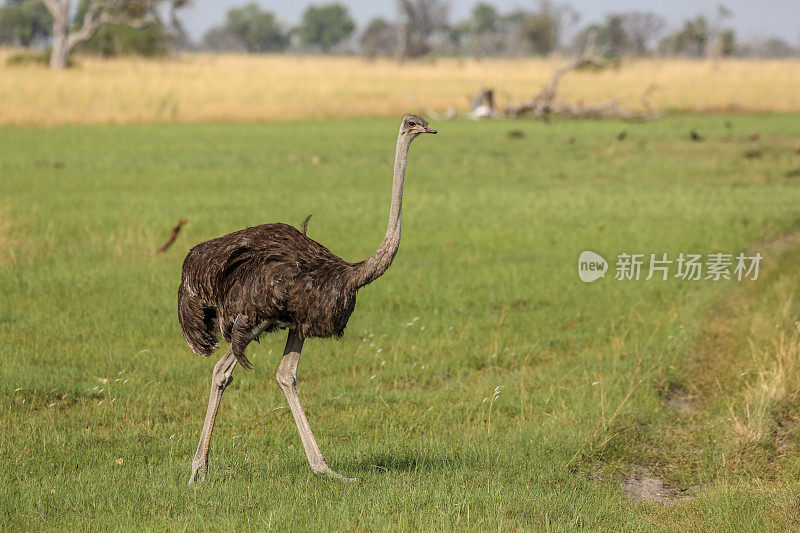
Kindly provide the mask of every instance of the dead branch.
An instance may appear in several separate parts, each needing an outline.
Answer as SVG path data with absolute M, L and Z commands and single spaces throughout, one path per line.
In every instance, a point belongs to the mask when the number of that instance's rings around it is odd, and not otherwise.
M 183 225 L 184 225 L 189 221 L 186 219 L 181 219 L 173 228 L 170 234 L 160 247 L 159 247 L 152 253 L 155 255 L 162 254 L 173 244 L 177 237 Z
M 636 114 L 625 109 L 615 100 L 586 105 L 580 104 L 573 104 L 556 100 L 559 84 L 564 75 L 574 70 L 591 66 L 602 68 L 607 67 L 612 63 L 602 57 L 604 53 L 595 47 L 596 34 L 592 32 L 587 37 L 586 45 L 580 55 L 555 71 L 548 86 L 532 98 L 522 102 L 508 104 L 504 109 L 505 115 L 509 117 L 531 116 L 537 118 L 545 117 L 550 114 L 565 115 L 575 117 L 604 117 L 637 118 Z M 641 98 L 643 105 L 647 111 L 646 117 L 656 116 L 647 99 L 649 95 L 657 87 L 652 85 L 646 89 Z
M 596 32 L 591 32 L 587 37 L 586 45 L 579 56 L 558 69 L 553 75 L 548 86 L 530 100 L 506 106 L 505 111 L 506 116 L 515 117 L 526 115 L 541 117 L 551 112 L 561 79 L 564 75 L 573 70 L 589 66 L 605 67 L 608 63 L 596 49 L 595 44 Z
M 649 118 L 656 118 L 663 115 L 662 111 L 654 109 L 650 100 L 650 97 L 653 92 L 659 88 L 657 84 L 650 84 L 642 93 L 640 97 L 640 103 L 643 109 L 645 109 L 645 116 Z

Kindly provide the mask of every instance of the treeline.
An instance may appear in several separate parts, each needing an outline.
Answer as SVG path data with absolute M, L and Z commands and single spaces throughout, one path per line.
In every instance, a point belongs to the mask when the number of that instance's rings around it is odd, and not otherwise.
M 533 9 L 517 9 L 504 13 L 488 2 L 476 2 L 468 19 L 452 21 L 448 3 L 443 0 L 396 0 L 398 16 L 393 20 L 377 17 L 358 29 L 345 4 L 334 3 L 307 8 L 297 26 L 291 26 L 278 20 L 273 13 L 254 3 L 229 10 L 225 22 L 204 34 L 200 47 L 212 51 L 359 53 L 372 57 L 416 58 L 432 54 L 476 57 L 546 55 L 556 52 L 573 53 L 583 49 L 589 35 L 606 57 L 669 56 L 701 57 L 718 56 L 786 57 L 799 54 L 800 50 L 777 38 L 741 43 L 737 41 L 735 31 L 727 25 L 733 13 L 722 5 L 712 17 L 698 15 L 684 21 L 680 27 L 669 31 L 665 19 L 654 12 L 634 11 L 607 14 L 603 22 L 580 26 L 580 13 L 567 4 L 546 0 L 539 0 Z
M 221 24 L 210 29 L 197 44 L 190 40 L 181 22 L 181 12 L 191 0 L 118 0 L 80 0 L 74 14 L 64 23 L 69 31 L 91 35 L 75 44 L 78 50 L 109 56 L 129 54 L 153 55 L 176 54 L 178 50 L 204 50 L 220 52 L 283 52 L 361 54 L 369 57 L 384 56 L 404 59 L 428 56 L 514 57 L 557 53 L 572 54 L 583 49 L 588 38 L 607 58 L 650 56 L 718 57 L 733 56 L 760 57 L 785 57 L 798 55 L 798 48 L 778 38 L 739 43 L 735 31 L 728 25 L 733 14 L 721 5 L 712 16 L 697 15 L 670 29 L 663 17 L 653 12 L 635 11 L 608 14 L 601 23 L 581 24 L 580 14 L 567 4 L 548 0 L 539 0 L 529 8 L 502 12 L 489 2 L 477 2 L 466 20 L 452 20 L 446 0 L 396 0 L 397 15 L 394 19 L 374 18 L 359 29 L 346 5 L 338 2 L 309 6 L 295 25 L 288 24 L 254 2 L 229 10 Z M 56 42 L 53 4 L 70 4 L 64 0 L 5 0 L 0 8 L 0 44 L 44 49 Z M 93 9 L 112 14 L 101 23 L 86 14 Z M 96 25 L 91 32 L 84 32 L 88 20 Z

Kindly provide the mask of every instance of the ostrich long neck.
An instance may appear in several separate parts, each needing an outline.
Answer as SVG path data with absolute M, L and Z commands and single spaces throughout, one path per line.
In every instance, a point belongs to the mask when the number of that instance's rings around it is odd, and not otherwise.
M 413 137 L 409 134 L 399 133 L 397 141 L 388 227 L 384 238 L 377 250 L 366 260 L 356 265 L 352 279 L 356 289 L 370 283 L 382 275 L 391 264 L 398 250 L 401 235 L 402 213 L 402 198 L 407 159 L 410 146 Z

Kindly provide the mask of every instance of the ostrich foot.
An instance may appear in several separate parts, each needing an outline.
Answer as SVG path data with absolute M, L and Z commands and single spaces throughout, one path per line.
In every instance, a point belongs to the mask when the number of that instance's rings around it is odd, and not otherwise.
M 192 472 L 188 484 L 190 485 L 196 482 L 203 482 L 205 481 L 208 468 L 207 464 L 197 464 L 193 463 L 192 468 Z

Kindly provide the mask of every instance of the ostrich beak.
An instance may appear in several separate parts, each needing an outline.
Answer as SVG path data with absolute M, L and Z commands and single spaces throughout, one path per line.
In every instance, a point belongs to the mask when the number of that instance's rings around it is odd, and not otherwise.
M 424 133 L 438 134 L 436 133 L 438 133 L 437 130 L 436 130 L 429 128 L 426 127 L 424 131 Z

